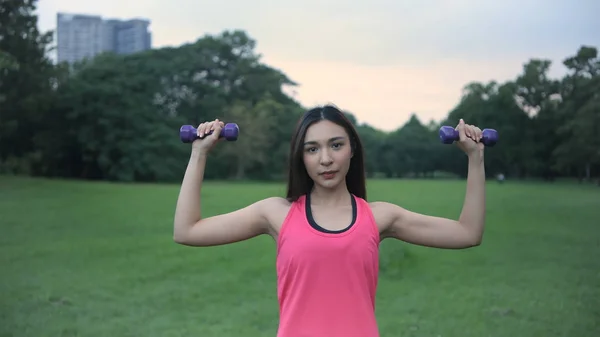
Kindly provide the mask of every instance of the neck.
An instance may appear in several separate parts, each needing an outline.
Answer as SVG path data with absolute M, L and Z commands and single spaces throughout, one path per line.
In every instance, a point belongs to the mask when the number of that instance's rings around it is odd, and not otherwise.
M 311 203 L 323 206 L 329 206 L 333 207 L 338 206 L 347 206 L 350 193 L 347 187 L 345 182 L 333 189 L 328 189 L 315 185 L 310 193 L 311 193 Z

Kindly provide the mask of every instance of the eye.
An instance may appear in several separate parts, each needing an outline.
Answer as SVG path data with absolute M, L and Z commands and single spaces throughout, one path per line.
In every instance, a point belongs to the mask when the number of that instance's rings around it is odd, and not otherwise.
M 332 148 L 337 149 L 341 148 L 343 145 L 343 143 L 334 143 L 333 145 L 332 143 Z
M 308 147 L 310 148 L 306 148 L 305 151 L 310 153 L 313 152 L 314 152 L 318 149 L 315 147 Z

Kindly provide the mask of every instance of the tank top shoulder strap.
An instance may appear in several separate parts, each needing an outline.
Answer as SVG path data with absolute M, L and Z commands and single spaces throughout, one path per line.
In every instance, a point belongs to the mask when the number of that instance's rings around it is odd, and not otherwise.
M 357 211 L 357 222 L 360 222 L 361 226 L 371 231 L 373 235 L 379 237 L 380 233 L 379 234 L 379 229 L 376 222 L 370 206 L 368 202 L 360 197 L 354 196 L 356 201 Z
M 297 200 L 292 202 L 289 210 L 280 228 L 278 235 L 278 241 L 280 244 L 281 239 L 290 228 L 297 227 L 298 223 L 305 221 L 305 215 L 304 211 L 305 207 L 305 196 L 303 195 L 298 198 Z

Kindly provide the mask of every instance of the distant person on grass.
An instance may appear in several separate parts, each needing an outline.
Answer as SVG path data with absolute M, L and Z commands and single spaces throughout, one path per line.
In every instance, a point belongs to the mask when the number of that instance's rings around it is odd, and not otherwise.
M 461 138 L 457 145 L 466 155 L 468 162 L 468 173 L 464 205 L 458 220 L 418 214 L 391 203 L 381 201 L 367 202 L 365 180 L 364 154 L 361 141 L 354 127 L 341 111 L 331 105 L 308 110 L 299 122 L 291 140 L 287 197 L 270 197 L 233 212 L 204 218 L 200 213 L 200 192 L 208 153 L 217 142 L 224 122 L 217 120 L 200 124 L 197 130 L 200 136 L 214 129 L 213 135 L 194 142 L 177 203 L 174 222 L 174 241 L 180 244 L 192 246 L 210 246 L 228 244 L 265 234 L 274 237 L 277 249 L 277 290 L 280 314 L 277 337 L 379 337 L 375 313 L 375 296 L 378 280 L 378 252 L 380 241 L 386 238 L 395 238 L 409 243 L 437 248 L 458 249 L 473 247 L 481 243 L 484 227 L 485 201 L 484 146 L 481 142 L 482 132 L 478 127 L 466 124 L 461 119 L 457 127 Z

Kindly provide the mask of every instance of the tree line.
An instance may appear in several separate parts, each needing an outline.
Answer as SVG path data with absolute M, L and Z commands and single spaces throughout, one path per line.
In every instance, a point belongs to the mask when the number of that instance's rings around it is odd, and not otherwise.
M 173 182 L 181 180 L 191 148 L 178 139 L 179 126 L 218 118 L 240 124 L 240 138 L 236 143 L 223 142 L 212 154 L 206 173 L 206 179 L 280 179 L 284 177 L 291 133 L 298 119 L 307 108 L 285 93 L 285 88 L 298 85 L 280 70 L 263 63 L 255 48 L 256 42 L 244 31 L 236 30 L 203 36 L 193 43 L 151 50 L 129 55 L 104 54 L 72 65 L 53 63 L 48 56 L 53 44 L 52 32 L 40 32 L 37 27 L 36 0 L 2 0 L 0 15 L 0 174 L 19 174 L 36 176 L 121 181 Z M 551 79 L 548 74 L 552 62 L 544 59 L 532 59 L 525 62 L 521 73 L 508 82 L 467 83 L 460 99 L 444 120 L 425 123 L 413 114 L 408 122 L 393 132 L 384 132 L 364 123 L 357 123 L 352 112 L 347 112 L 363 139 L 367 157 L 367 170 L 370 177 L 413 177 L 466 176 L 466 162 L 455 147 L 441 145 L 437 135 L 440 125 L 456 125 L 460 117 L 472 124 L 498 129 L 499 144 L 486 152 L 487 175 L 491 176 L 501 173 L 512 179 L 542 179 L 550 181 L 563 177 L 575 177 L 583 181 L 591 181 L 600 175 L 600 60 L 597 47 L 584 45 L 562 60 L 569 72 L 561 79 Z

